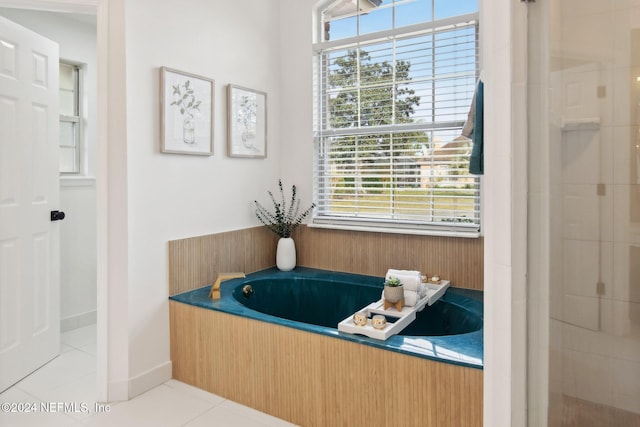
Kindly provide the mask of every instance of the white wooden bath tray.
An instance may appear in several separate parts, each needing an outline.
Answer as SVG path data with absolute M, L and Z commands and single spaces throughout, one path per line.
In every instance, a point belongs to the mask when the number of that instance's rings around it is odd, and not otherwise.
M 369 320 L 365 326 L 359 326 L 354 324 L 353 315 L 345 319 L 338 324 L 338 331 L 364 335 L 376 339 L 385 340 L 390 337 L 399 333 L 413 321 L 416 317 L 416 312 L 421 311 L 427 305 L 431 305 L 437 301 L 445 292 L 450 285 L 450 281 L 442 280 L 438 284 L 430 283 L 425 283 L 427 290 L 426 296 L 421 299 L 415 306 L 411 307 L 404 306 L 401 311 L 397 311 L 395 308 L 391 307 L 386 310 L 383 307 L 384 301 L 381 299 L 370 304 L 358 311 L 366 313 L 368 318 L 376 314 L 380 314 L 386 316 L 387 318 L 392 317 L 396 318 L 395 322 L 387 322 L 384 329 L 375 329 Z

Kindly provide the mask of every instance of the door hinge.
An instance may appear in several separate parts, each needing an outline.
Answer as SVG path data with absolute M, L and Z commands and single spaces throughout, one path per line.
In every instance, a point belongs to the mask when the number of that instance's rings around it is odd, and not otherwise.
M 596 285 L 596 294 L 600 296 L 605 294 L 605 285 L 604 283 L 599 281 Z

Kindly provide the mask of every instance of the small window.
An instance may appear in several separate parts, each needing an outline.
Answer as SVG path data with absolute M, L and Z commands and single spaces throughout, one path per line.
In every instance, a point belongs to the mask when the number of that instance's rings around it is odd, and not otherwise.
M 60 125 L 59 134 L 60 156 L 60 174 L 79 174 L 81 171 L 81 145 L 80 90 L 80 67 L 76 65 L 61 62 L 59 66 L 59 95 Z

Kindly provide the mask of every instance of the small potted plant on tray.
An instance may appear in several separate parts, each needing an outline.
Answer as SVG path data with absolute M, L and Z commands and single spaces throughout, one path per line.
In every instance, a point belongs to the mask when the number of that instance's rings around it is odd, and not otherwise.
M 267 228 L 280 237 L 277 247 L 276 258 L 276 264 L 279 269 L 283 271 L 288 271 L 293 269 L 296 264 L 296 255 L 295 244 L 291 236 L 294 231 L 311 212 L 315 205 L 314 203 L 304 211 L 300 212 L 300 201 L 297 197 L 297 190 L 295 185 L 292 186 L 292 192 L 289 206 L 286 204 L 282 181 L 280 179 L 278 183 L 281 200 L 277 201 L 271 191 L 267 191 L 274 206 L 274 211 L 270 212 L 258 202 L 254 201 L 256 208 L 255 212 L 257 217 Z
M 396 277 L 390 277 L 385 280 L 384 287 L 384 297 L 387 302 L 394 304 L 404 298 L 404 291 L 403 286 L 400 280 Z

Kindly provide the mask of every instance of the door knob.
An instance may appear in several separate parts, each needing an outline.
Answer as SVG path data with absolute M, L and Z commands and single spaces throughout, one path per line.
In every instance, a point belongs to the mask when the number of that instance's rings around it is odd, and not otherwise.
M 51 211 L 50 213 L 50 217 L 51 221 L 56 221 L 63 220 L 65 217 L 65 213 L 61 211 L 56 211 L 58 210 L 54 211 Z

